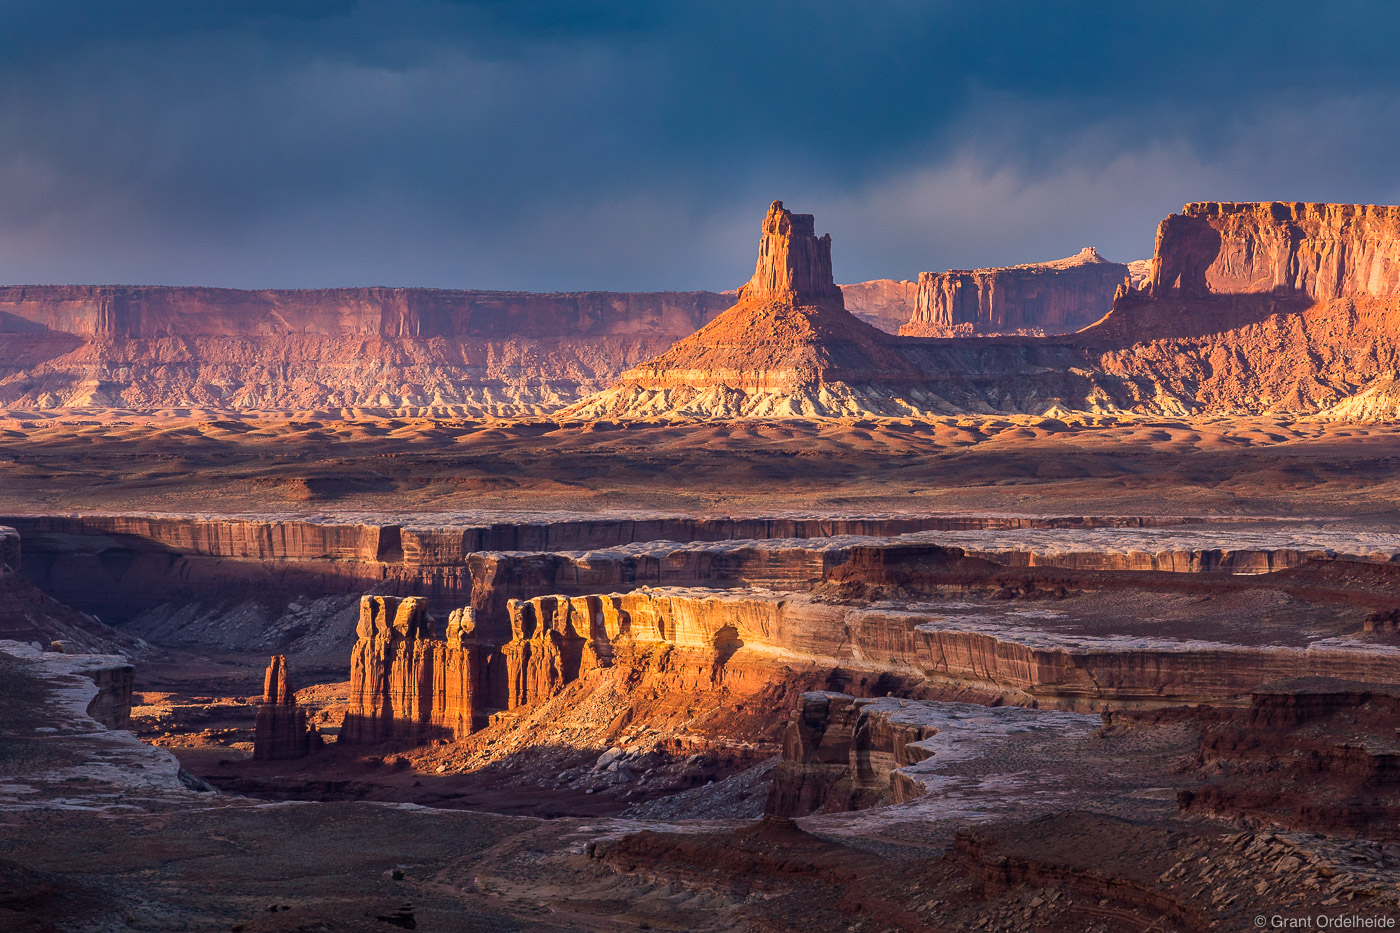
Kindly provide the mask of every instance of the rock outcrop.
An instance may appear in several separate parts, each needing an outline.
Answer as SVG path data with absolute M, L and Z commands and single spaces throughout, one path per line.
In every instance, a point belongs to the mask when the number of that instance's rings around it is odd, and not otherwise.
M 893 348 L 891 336 L 855 318 L 847 309 L 832 276 L 830 235 L 816 236 L 812 215 L 790 213 L 776 200 L 765 217 L 754 276 L 740 289 L 737 304 L 657 358 L 625 372 L 617 385 L 566 410 L 569 415 L 588 418 L 675 415 L 705 417 L 769 417 L 874 413 L 901 414 L 923 411 L 916 389 L 923 376 Z
M 12 527 L 0 526 L 0 575 L 15 574 L 20 570 L 21 541 L 19 532 Z
M 138 639 L 112 628 L 50 596 L 23 576 L 21 562 L 21 535 L 14 527 L 0 526 L 0 639 L 7 639 L 31 645 L 48 646 L 56 644 L 64 650 L 97 654 L 139 654 L 145 647 Z M 129 702 L 130 685 L 129 677 L 126 687 Z
M 1400 731 L 1400 690 L 1395 686 L 1322 678 L 1302 678 L 1268 685 L 1253 693 L 1248 710 L 1211 715 L 1210 710 L 1198 711 L 1195 718 L 1205 724 L 1196 767 L 1213 778 L 1202 787 L 1181 792 L 1178 802 L 1183 810 L 1246 820 L 1262 820 L 1293 828 L 1394 840 L 1400 839 L 1400 748 L 1395 740 Z
M 839 285 L 846 309 L 859 319 L 888 333 L 895 334 L 914 315 L 918 290 L 918 283 L 906 280 L 879 279 L 858 283 Z
M 271 656 L 265 675 L 264 692 L 255 723 L 254 759 L 267 761 L 299 759 L 310 754 L 320 746 L 321 738 L 316 729 L 308 723 L 306 710 L 298 706 L 290 679 L 286 657 L 282 655 Z
M 1319 300 L 1366 297 L 1381 298 L 1400 296 L 1400 207 L 1296 202 L 1193 202 L 1160 223 L 1148 290 L 1153 297 L 1255 294 L 1297 295 Z
M 859 699 L 835 692 L 808 692 L 792 712 L 784 737 L 782 759 L 775 773 L 765 812 L 793 818 L 816 812 L 839 812 L 862 809 L 891 799 L 891 779 L 895 769 L 921 761 L 933 754 L 917 745 L 938 732 L 935 726 L 901 721 L 877 699 Z
M 995 268 L 920 273 L 913 315 L 897 331 L 906 336 L 946 336 L 1006 333 L 1067 333 L 1094 323 L 1110 310 L 1116 290 L 1130 274 L 1129 266 L 1103 259 L 1089 246 L 1070 258 L 1047 262 Z
M 373 743 L 397 738 L 417 742 L 472 731 L 473 703 L 478 700 L 482 681 L 480 659 L 473 649 L 470 616 L 454 618 L 456 641 L 449 657 L 449 641 L 433 637 L 433 623 L 421 598 L 365 597 L 361 601 L 356 643 L 352 656 L 349 706 L 338 741 L 350 743 Z

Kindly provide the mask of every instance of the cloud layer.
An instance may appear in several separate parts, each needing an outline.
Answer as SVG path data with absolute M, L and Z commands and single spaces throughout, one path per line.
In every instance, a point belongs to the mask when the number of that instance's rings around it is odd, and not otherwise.
M 760 215 L 772 198 L 817 215 L 819 228 L 833 232 L 838 279 L 912 276 L 922 270 L 1051 259 L 1090 244 L 1122 260 L 1148 255 L 1158 219 L 1192 199 L 1400 201 L 1393 154 L 1400 131 L 1400 69 L 1389 46 L 1400 25 L 1400 9 L 1381 3 L 1310 4 L 935 2 L 602 2 L 598 0 L 221 0 L 194 4 L 179 0 L 0 0 L 0 139 L 0 282 L 191 282 L 249 287 L 393 284 L 538 289 L 731 288 L 749 274 Z

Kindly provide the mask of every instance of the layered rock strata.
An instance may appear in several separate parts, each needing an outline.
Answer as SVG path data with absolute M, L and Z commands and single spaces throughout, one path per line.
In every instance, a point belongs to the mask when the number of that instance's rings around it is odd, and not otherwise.
M 1104 260 L 1093 247 L 1087 247 L 1074 256 L 1055 261 L 996 268 L 920 273 L 913 313 L 897 332 L 907 336 L 944 336 L 1022 332 L 1067 333 L 1094 323 L 1110 310 L 1117 289 L 1130 275 L 1129 266 Z
M 597 669 L 606 668 L 651 646 L 673 652 L 664 663 L 668 689 L 691 691 L 779 676 L 793 682 L 807 677 L 838 685 L 858 678 L 875 688 L 909 697 L 961 699 L 1072 711 L 1170 706 L 1185 703 L 1237 704 L 1270 680 L 1314 674 L 1393 682 L 1398 649 L 1362 637 L 1362 611 L 1299 609 L 1289 617 L 1299 626 L 1355 627 L 1355 638 L 1286 630 L 1262 632 L 1262 643 L 1216 641 L 1171 632 L 1163 621 L 1160 636 L 1122 636 L 1126 624 L 1111 625 L 1116 601 L 1098 608 L 1081 596 L 1082 623 L 1063 611 L 1009 607 L 996 615 L 965 609 L 967 604 L 843 602 L 756 589 L 641 589 L 625 593 L 511 599 L 507 605 L 510 629 L 502 637 L 477 625 L 475 613 L 463 609 L 452 616 L 445 639 L 435 634 L 421 601 L 366 597 L 353 661 L 351 706 L 344 734 L 354 741 L 466 734 L 497 713 L 539 704 Z M 827 750 L 798 755 L 827 765 L 844 753 Z M 854 735 L 863 707 L 855 700 L 844 712 Z M 1056 598 L 1047 591 L 1022 590 L 1008 598 Z M 811 706 L 831 707 L 830 697 L 818 697 Z M 858 798 L 868 787 L 838 791 Z M 821 749 L 820 739 L 796 744 Z M 1264 625 L 1253 617 L 1240 624 Z M 1210 633 L 1230 637 L 1223 627 Z
M 1400 207 L 1296 202 L 1192 202 L 1160 223 L 1148 290 L 1153 297 L 1258 294 L 1300 295 L 1319 300 L 1365 297 L 1384 298 L 1400 296 Z
M 860 699 L 834 692 L 805 693 L 792 713 L 783 741 L 782 759 L 775 773 L 765 812 L 793 818 L 814 812 L 860 810 L 891 798 L 891 780 L 894 769 L 922 761 L 933 753 L 917 745 L 937 733 L 937 727 L 921 723 L 901 721 L 875 699 Z
M 0 289 L 0 407 L 34 410 L 61 408 L 151 410 L 194 408 L 228 411 L 380 411 L 478 415 L 520 415 L 553 410 L 607 385 L 626 368 L 663 351 L 671 342 L 696 330 L 731 302 L 726 296 L 707 292 L 533 294 L 384 288 L 277 291 L 160 287 L 17 286 Z
M 355 288 L 253 291 L 177 286 L 0 286 L 0 334 L 62 333 L 87 338 L 160 339 L 170 337 L 423 337 L 495 339 L 511 337 L 612 336 L 646 334 L 679 337 L 698 328 L 730 303 L 725 295 L 708 292 L 617 293 L 613 292 L 540 293 L 409 288 Z
M 839 285 L 845 306 L 857 318 L 888 333 L 894 334 L 914 316 L 918 291 L 918 283 L 906 280 L 879 279 L 864 282 Z
M 1252 693 L 1249 709 L 1216 716 L 1209 710 L 1196 710 L 1194 718 L 1205 726 L 1196 765 L 1213 779 L 1201 787 L 1181 792 L 1178 800 L 1183 810 L 1239 819 L 1264 820 L 1297 829 L 1362 834 L 1369 838 L 1400 840 L 1400 743 L 1400 687 L 1314 677 L 1270 684 Z
M 1386 418 L 1396 411 L 1395 374 L 1400 371 L 1400 338 L 1396 331 L 1394 255 L 1400 254 L 1394 208 L 1351 205 L 1225 204 L 1192 204 L 1162 224 L 1146 287 L 1132 288 L 1132 270 L 1110 263 L 1115 277 L 1103 280 L 1108 295 L 1121 285 L 1109 314 L 1075 334 L 1041 338 L 1013 336 L 934 340 L 906 336 L 873 344 L 853 340 L 850 328 L 807 326 L 813 318 L 780 305 L 763 310 L 741 305 L 712 322 L 705 342 L 680 343 L 662 358 L 628 373 L 620 384 L 568 410 L 586 417 L 790 417 L 1085 412 L 1171 415 L 1287 413 L 1325 414 L 1336 418 Z M 779 378 L 799 369 L 810 376 Z
M 1125 527 L 1179 523 L 1179 519 L 939 516 L 819 518 L 711 518 L 671 517 L 480 522 L 445 525 L 239 518 L 88 514 L 2 517 L 0 521 L 19 528 L 26 543 L 25 577 L 70 606 L 117 619 L 172 601 L 183 602 L 226 593 L 246 594 L 252 581 L 260 593 L 281 596 L 359 594 L 372 590 L 394 594 L 428 596 L 440 612 L 469 602 L 504 624 L 504 599 L 585 586 L 597 591 L 644 583 L 685 585 L 712 580 L 701 565 L 714 565 L 704 554 L 609 559 L 599 554 L 595 571 L 579 558 L 557 556 L 560 551 L 586 551 L 652 542 L 685 543 L 898 535 L 935 530 Z M 786 558 L 757 555 L 754 559 L 780 565 Z
M 350 702 L 340 740 L 354 743 L 464 736 L 484 726 L 492 715 L 531 707 L 553 698 L 566 686 L 613 665 L 660 671 L 669 691 L 702 692 L 724 685 L 743 691 L 755 686 L 745 681 L 764 679 L 745 665 L 767 668 L 766 662 L 749 653 L 730 664 L 745 643 L 738 627 L 759 614 L 756 606 L 741 607 L 736 614 L 718 610 L 713 602 L 642 590 L 636 593 L 571 597 L 548 596 L 509 601 L 510 631 L 506 640 L 489 640 L 479 635 L 471 608 L 454 610 L 441 637 L 422 600 L 414 598 L 364 597 L 358 639 L 352 656 Z
M 264 694 L 255 723 L 254 759 L 267 761 L 299 759 L 308 755 L 320 747 L 321 738 L 315 727 L 308 723 L 306 710 L 298 706 L 290 679 L 286 657 L 282 655 L 271 656 L 265 675 Z

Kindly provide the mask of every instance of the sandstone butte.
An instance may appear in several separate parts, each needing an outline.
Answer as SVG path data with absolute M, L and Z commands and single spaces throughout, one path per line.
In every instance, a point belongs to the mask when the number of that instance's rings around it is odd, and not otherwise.
M 565 415 L 588 418 L 645 416 L 655 414 L 709 417 L 796 416 L 876 411 L 893 415 L 920 410 L 919 402 L 903 395 L 922 381 L 922 374 L 893 348 L 894 338 L 850 314 L 832 275 L 830 235 L 816 236 L 813 215 L 792 213 L 775 200 L 763 220 L 758 259 L 752 279 L 739 290 L 737 304 L 657 358 L 624 373 L 619 385 L 566 410 Z
M 315 729 L 307 723 L 307 711 L 298 706 L 290 679 L 286 657 L 282 655 L 271 656 L 265 675 L 263 700 L 256 717 L 254 733 L 254 758 L 258 760 L 290 760 L 305 757 L 321 745 L 321 738 Z
M 1093 323 L 1110 310 L 1117 288 L 1131 272 L 1127 265 L 1104 260 L 1093 247 L 1086 247 L 1074 256 L 1054 261 L 984 269 L 920 273 L 913 314 L 897 331 L 904 336 L 945 336 L 1024 332 L 1034 330 L 1055 333 L 1074 331 Z

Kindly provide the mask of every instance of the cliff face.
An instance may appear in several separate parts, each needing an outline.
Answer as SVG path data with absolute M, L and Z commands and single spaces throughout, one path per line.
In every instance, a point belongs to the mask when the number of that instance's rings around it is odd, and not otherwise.
M 729 304 L 727 296 L 708 292 L 619 293 L 615 292 L 543 293 L 394 288 L 354 288 L 291 290 L 246 290 L 169 286 L 4 286 L 0 288 L 0 333 L 60 332 L 89 338 L 238 337 L 318 336 L 323 337 L 435 337 L 480 338 L 655 335 L 679 337 L 692 332 Z
M 1161 222 L 1148 288 L 1152 297 L 1274 293 L 1326 300 L 1353 297 L 1389 297 L 1400 295 L 1400 207 L 1296 202 L 1245 203 L 1231 202 L 1193 202 Z
M 879 279 L 864 282 L 840 285 L 845 307 L 860 320 L 890 334 L 895 334 L 914 314 L 918 290 L 918 283 L 906 280 Z
M 1394 685 L 1324 676 L 1302 676 L 1272 681 L 1252 692 L 1246 708 L 1183 707 L 1154 711 L 1117 711 L 1103 713 L 1103 735 L 1129 734 L 1187 723 L 1200 731 L 1199 747 L 1183 772 L 1195 775 L 1201 782 L 1177 793 L 1180 810 L 1243 822 L 1386 840 L 1400 839 L 1395 820 L 1400 813 L 1400 753 L 1394 741 L 1400 724 L 1400 693 Z
M 1395 663 L 1395 652 L 1357 643 L 1284 647 L 1218 643 L 1176 637 L 1121 639 L 1048 632 L 1012 612 L 1001 617 L 975 616 L 963 621 L 932 606 L 892 609 L 757 589 L 642 588 L 624 593 L 508 599 L 508 629 L 497 634 L 470 610 L 454 610 L 444 636 L 437 634 L 421 600 L 365 597 L 352 664 L 351 704 L 343 735 L 347 741 L 415 740 L 467 734 L 501 713 L 539 706 L 595 672 L 615 668 L 650 678 L 661 691 L 694 696 L 717 688 L 751 693 L 764 684 L 860 680 L 906 696 L 977 700 L 1067 711 L 1232 701 L 1272 680 L 1312 673 L 1384 680 Z M 794 745 L 794 762 L 838 765 L 844 747 L 810 735 Z M 862 788 L 816 780 L 812 790 L 792 793 L 815 807 L 830 794 L 859 797 Z M 860 719 L 866 708 L 855 700 L 844 731 L 879 736 L 884 726 Z
M 258 760 L 290 760 L 304 757 L 319 747 L 321 739 L 314 727 L 308 724 L 306 710 L 298 707 L 290 679 L 286 658 L 283 654 L 272 656 L 265 674 L 264 694 L 255 723 L 254 758 Z
M 1090 325 L 1110 310 L 1116 289 L 1130 276 L 1129 266 L 1104 260 L 1091 246 L 1072 257 L 1051 262 L 996 268 L 920 273 L 913 315 L 898 331 L 903 336 L 945 336 L 1032 331 L 1063 334 Z
M 47 410 L 61 408 L 152 410 L 191 407 L 216 410 L 324 411 L 328 409 L 433 410 L 440 414 L 519 415 L 553 410 L 608 384 L 626 368 L 659 353 L 730 304 L 726 296 L 706 292 L 544 294 L 394 289 L 263 291 L 153 287 L 0 287 L 0 401 L 0 407 Z
M 662 671 L 668 690 L 699 693 L 723 684 L 742 687 L 746 675 L 729 671 L 729 661 L 742 645 L 733 614 L 687 600 L 642 591 L 623 595 L 547 596 L 508 601 L 510 632 L 506 639 L 492 639 L 477 631 L 473 609 L 453 610 L 443 636 L 438 636 L 423 599 L 364 596 L 351 670 L 350 702 L 340 741 L 366 743 L 395 739 L 421 742 L 434 738 L 466 735 L 484 726 L 492 715 L 536 706 L 595 671 L 620 665 L 634 671 Z
M 0 575 L 6 575 L 18 573 L 20 566 L 20 536 L 17 530 L 11 527 L 0 526 Z
M 816 812 L 839 812 L 862 809 L 891 798 L 895 769 L 921 761 L 933 754 L 917 745 L 937 733 L 937 726 L 901 720 L 893 704 L 877 699 L 860 699 L 833 692 L 807 692 L 792 712 L 783 743 L 782 759 L 775 773 L 765 812 L 778 816 L 797 817 Z
M 763 221 L 759 252 L 754 275 L 739 291 L 739 301 L 761 302 L 772 301 L 803 302 L 824 299 L 841 300 L 841 290 L 835 285 L 832 271 L 830 234 L 816 237 L 814 215 L 798 214 L 784 209 L 781 201 L 774 201 L 770 207 Z

